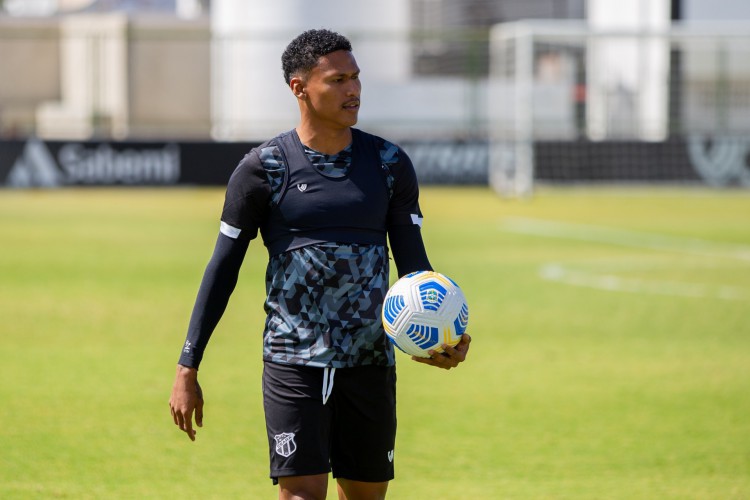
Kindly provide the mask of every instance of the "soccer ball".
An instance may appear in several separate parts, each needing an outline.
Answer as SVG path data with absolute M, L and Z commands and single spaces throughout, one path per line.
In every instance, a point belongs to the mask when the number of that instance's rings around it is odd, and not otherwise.
M 468 324 L 468 307 L 464 296 L 459 286 L 451 279 L 439 273 L 431 271 L 419 271 L 408 274 L 397 281 L 388 291 L 385 298 L 382 315 L 383 325 L 387 336 L 394 345 L 408 354 L 425 358 L 429 357 L 428 350 L 434 350 L 442 353 L 442 344 L 453 346 L 458 343 Z

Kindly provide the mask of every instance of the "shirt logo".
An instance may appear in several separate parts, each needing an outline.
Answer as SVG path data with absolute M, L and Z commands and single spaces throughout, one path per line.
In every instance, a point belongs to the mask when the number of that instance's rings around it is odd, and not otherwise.
M 294 440 L 295 434 L 293 433 L 282 433 L 274 436 L 275 443 L 275 450 L 280 456 L 288 457 L 294 453 L 297 448 L 296 444 Z
M 304 192 L 307 188 L 309 186 L 305 183 L 301 183 L 303 184 L 297 184 L 297 188 L 300 192 Z

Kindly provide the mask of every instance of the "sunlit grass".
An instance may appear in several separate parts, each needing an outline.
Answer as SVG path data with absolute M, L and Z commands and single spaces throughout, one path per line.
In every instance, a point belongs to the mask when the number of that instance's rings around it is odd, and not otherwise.
M 390 486 L 390 499 L 593 498 L 745 498 L 750 496 L 750 277 L 750 262 L 741 255 L 750 245 L 750 196 L 740 191 L 653 189 L 542 189 L 530 200 L 502 200 L 486 188 L 427 188 L 422 189 L 423 229 L 432 265 L 460 283 L 470 303 L 470 331 L 474 340 L 468 362 L 456 370 L 444 373 L 399 357 L 399 432 L 396 453 L 397 478 Z M 269 478 L 260 389 L 263 277 L 267 253 L 259 241 L 252 244 L 230 305 L 210 344 L 200 375 L 207 399 L 205 425 L 194 444 L 175 429 L 166 406 L 174 370 L 198 284 L 216 237 L 223 196 L 221 189 L 88 189 L 0 192 L 0 313 L 3 319 L 0 383 L 0 498 L 276 498 Z M 554 234 L 534 234 L 522 230 L 540 222 L 554 224 Z M 670 238 L 666 249 L 647 245 L 652 237 Z M 689 251 L 696 239 L 708 252 Z M 590 286 L 607 276 L 610 288 Z M 600 231 L 620 236 L 606 240 Z M 734 297 L 720 294 L 730 286 Z

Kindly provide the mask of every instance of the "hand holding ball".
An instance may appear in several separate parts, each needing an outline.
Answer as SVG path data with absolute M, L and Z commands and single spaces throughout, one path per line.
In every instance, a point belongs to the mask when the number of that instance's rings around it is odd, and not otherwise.
M 433 271 L 418 271 L 407 275 L 398 280 L 389 290 L 386 295 L 382 315 L 383 323 L 386 334 L 393 344 L 407 354 L 425 358 L 429 357 L 428 350 L 434 350 L 441 353 L 443 343 L 452 346 L 458 344 L 468 325 L 468 305 L 461 289 L 452 279 Z

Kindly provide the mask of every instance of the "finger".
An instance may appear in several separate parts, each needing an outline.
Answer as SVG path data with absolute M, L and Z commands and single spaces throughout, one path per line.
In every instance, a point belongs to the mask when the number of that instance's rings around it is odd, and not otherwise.
M 463 334 L 458 344 L 454 346 L 444 346 L 444 351 L 450 358 L 456 362 L 455 367 L 459 363 L 463 362 L 466 358 L 472 338 L 467 334 Z
M 444 343 L 441 347 L 441 351 L 432 357 L 440 362 L 439 363 L 452 366 L 456 366 L 461 358 L 461 353 L 456 346 L 452 346 Z
M 184 419 L 183 415 L 180 411 L 176 410 L 173 410 L 173 411 L 175 423 L 183 432 L 185 430 L 184 425 Z
M 445 357 L 441 356 L 433 359 L 434 363 L 434 366 L 448 370 L 457 366 L 459 361 Z
M 428 363 L 435 367 L 448 370 L 449 370 L 457 365 L 450 363 L 449 363 L 441 359 L 436 358 L 432 359 L 431 358 L 431 363 Z
M 423 364 L 427 364 L 433 366 L 438 366 L 439 360 L 438 362 L 438 357 L 442 357 L 442 356 L 431 351 L 432 353 L 430 357 L 426 357 L 412 356 L 412 360 Z
M 197 404 L 195 410 L 195 420 L 196 424 L 199 428 L 203 426 L 203 409 L 204 403 L 202 399 L 200 399 Z
M 446 356 L 451 357 L 456 356 L 459 352 L 456 348 L 456 347 L 445 344 L 443 344 L 442 348 Z
M 187 434 L 191 441 L 195 441 L 195 437 L 196 433 L 193 429 L 192 424 L 192 419 L 190 414 L 186 420 L 185 418 L 185 425 L 186 423 L 184 430 Z
M 192 411 L 175 410 L 175 414 L 176 422 L 180 430 L 189 434 L 189 429 L 191 429 L 191 425 Z
M 449 369 L 455 365 L 451 362 L 451 358 L 446 354 L 442 352 L 438 352 L 431 350 L 429 352 L 430 356 L 428 364 L 436 367 L 445 369 Z
M 461 349 L 460 344 L 454 347 L 450 346 L 446 346 L 444 349 L 446 354 L 451 362 L 453 367 L 457 366 L 459 363 L 464 361 L 466 357 L 466 351 Z
M 174 421 L 175 425 L 179 425 L 176 412 L 170 400 L 170 411 Z

